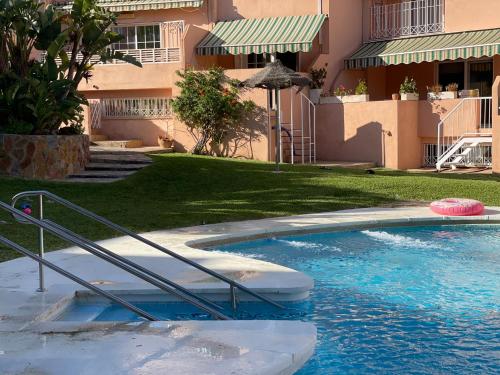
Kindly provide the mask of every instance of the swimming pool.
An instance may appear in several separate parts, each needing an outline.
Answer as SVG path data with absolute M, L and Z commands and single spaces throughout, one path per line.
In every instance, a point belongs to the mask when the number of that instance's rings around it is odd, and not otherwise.
M 315 323 L 318 329 L 318 343 L 314 357 L 297 373 L 301 375 L 338 373 L 347 374 L 373 373 L 380 374 L 463 374 L 467 373 L 498 374 L 500 338 L 500 227 L 491 225 L 471 226 L 410 227 L 388 228 L 282 237 L 218 246 L 209 250 L 243 255 L 272 262 L 304 272 L 315 279 L 315 287 L 309 300 L 287 304 L 288 310 L 278 311 L 258 303 L 242 303 L 237 319 L 298 319 Z M 105 303 L 77 302 L 61 315 L 60 320 L 138 320 L 136 316 L 118 306 Z M 183 303 L 139 302 L 136 305 L 167 320 L 208 319 L 208 316 Z
M 417 374 L 467 373 L 498 374 L 500 366 L 500 227 L 496 226 L 460 226 L 406 227 L 304 235 L 269 239 L 219 246 L 215 250 L 240 254 L 280 264 L 304 272 L 315 279 L 315 286 L 303 319 L 314 322 L 318 329 L 318 343 L 315 355 L 298 374 L 302 375 L 338 373 Z

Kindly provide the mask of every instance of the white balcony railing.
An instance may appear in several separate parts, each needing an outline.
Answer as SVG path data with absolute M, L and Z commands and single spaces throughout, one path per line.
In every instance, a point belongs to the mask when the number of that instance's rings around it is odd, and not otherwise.
M 444 0 L 407 0 L 391 4 L 376 4 L 371 7 L 371 15 L 370 40 L 387 39 L 408 36 L 438 33 L 444 32 Z
M 101 99 L 101 114 L 103 118 L 166 118 L 171 116 L 171 98 L 157 97 L 152 97 L 150 98 L 111 98 Z
M 118 50 L 117 51 L 127 55 L 130 55 L 136 58 L 141 64 L 160 63 L 176 63 L 181 61 L 181 48 L 156 48 L 154 49 L 140 49 Z M 124 64 L 124 61 L 117 60 L 113 60 L 105 64 Z M 96 63 L 103 64 L 99 62 L 99 56 L 91 57 L 91 63 Z M 68 52 L 68 57 L 71 58 L 71 53 Z M 57 62 L 60 63 L 60 59 L 56 59 Z M 81 58 L 81 54 L 78 57 L 79 61 Z M 45 54 L 41 57 L 44 58 Z

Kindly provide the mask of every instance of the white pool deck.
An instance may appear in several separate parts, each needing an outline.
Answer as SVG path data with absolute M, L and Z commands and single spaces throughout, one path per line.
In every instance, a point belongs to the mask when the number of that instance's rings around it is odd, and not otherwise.
M 292 374 L 306 362 L 313 352 L 316 342 L 316 329 L 313 324 L 295 321 L 205 321 L 128 323 L 112 322 L 64 322 L 51 320 L 84 288 L 46 269 L 46 293 L 35 292 L 38 282 L 38 264 L 28 258 L 21 258 L 0 264 L 0 374 L 197 374 L 284 374 Z M 315 231 L 337 230 L 379 226 L 402 225 L 500 222 L 500 208 L 489 207 L 483 216 L 464 218 L 452 218 L 435 215 L 426 207 L 402 207 L 364 209 L 211 225 L 147 233 L 145 236 L 189 258 L 230 277 L 255 290 L 277 300 L 293 300 L 307 298 L 308 292 L 313 286 L 313 280 L 300 272 L 258 260 L 196 249 L 212 244 L 263 237 Z M 100 244 L 191 289 L 221 299 L 228 299 L 228 286 L 130 238 L 122 237 L 99 242 Z M 158 294 L 157 289 L 79 249 L 70 248 L 46 254 L 47 259 L 106 290 L 138 294 Z

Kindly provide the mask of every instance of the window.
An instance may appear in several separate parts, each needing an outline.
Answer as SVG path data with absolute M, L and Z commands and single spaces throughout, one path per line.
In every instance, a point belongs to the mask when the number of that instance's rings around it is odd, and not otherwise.
M 251 69 L 252 68 L 261 68 L 265 67 L 267 63 L 271 62 L 271 55 L 269 54 L 258 54 L 252 53 L 248 55 L 247 60 L 247 68 Z
M 142 25 L 140 26 L 122 26 L 113 28 L 113 30 L 123 36 L 123 39 L 119 42 L 114 44 L 114 48 L 123 50 L 134 49 L 146 49 L 161 48 L 160 25 Z

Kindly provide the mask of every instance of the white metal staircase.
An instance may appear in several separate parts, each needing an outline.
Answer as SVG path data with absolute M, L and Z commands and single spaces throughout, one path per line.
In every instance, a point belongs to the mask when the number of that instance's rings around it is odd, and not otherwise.
M 283 118 L 281 139 L 282 145 L 282 161 L 294 164 L 311 164 L 316 162 L 316 107 L 304 93 L 295 89 L 291 89 L 289 93 L 290 95 L 290 112 L 280 117 Z
M 465 98 L 442 119 L 438 125 L 437 158 L 436 169 L 440 172 L 443 168 L 472 167 L 488 167 L 492 164 L 490 158 L 485 155 L 485 147 L 491 147 L 492 141 L 492 97 L 482 97 L 480 98 Z
M 447 149 L 439 159 L 436 165 L 437 170 L 440 170 L 444 167 L 451 167 L 453 170 L 460 166 L 468 167 L 487 166 L 479 161 L 485 159 L 475 157 L 475 150 L 477 150 L 480 145 L 492 145 L 492 136 L 489 134 L 465 134 L 451 147 Z

